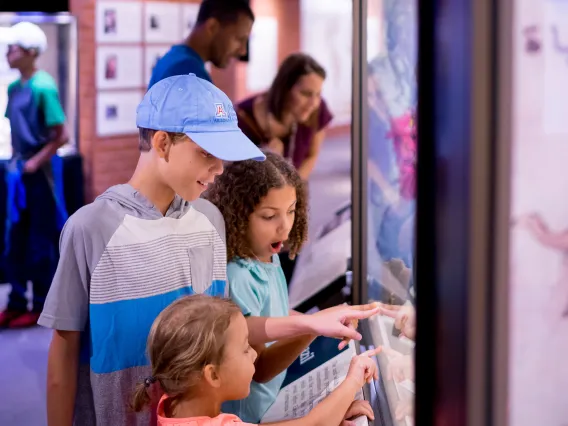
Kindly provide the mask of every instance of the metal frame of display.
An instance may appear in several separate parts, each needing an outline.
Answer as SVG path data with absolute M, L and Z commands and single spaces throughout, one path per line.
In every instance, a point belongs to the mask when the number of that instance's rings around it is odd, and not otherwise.
M 512 170 L 513 110 L 514 60 L 514 19 L 515 13 L 514 0 L 500 0 L 493 11 L 497 16 L 494 27 L 498 56 L 494 60 L 497 66 L 497 82 L 494 93 L 496 97 L 496 137 L 497 141 L 494 151 L 496 168 L 495 179 L 494 236 L 493 249 L 495 266 L 491 277 L 493 282 L 492 289 L 493 299 L 490 307 L 492 315 L 492 336 L 490 352 L 491 364 L 491 390 L 489 406 L 490 416 L 488 420 L 494 425 L 509 425 L 509 333 L 510 327 L 509 314 L 510 292 L 510 259 L 509 255 Z
M 419 31 L 418 140 L 416 239 L 416 306 L 417 312 L 415 424 L 423 426 L 449 424 L 481 426 L 506 424 L 506 371 L 507 349 L 503 342 L 507 337 L 506 312 L 502 307 L 506 300 L 507 255 L 506 242 L 509 174 L 509 130 L 500 127 L 510 125 L 510 64 L 511 32 L 511 0 L 502 3 L 491 0 L 440 0 L 432 2 L 418 2 Z M 367 0 L 354 0 L 352 161 L 353 303 L 365 303 L 367 299 L 367 137 L 366 36 Z M 363 345 L 370 344 L 364 337 Z
M 367 303 L 367 286 L 361 283 L 367 283 L 367 200 L 368 193 L 367 174 L 367 162 L 368 156 L 366 143 L 368 132 L 367 75 L 367 15 L 368 7 L 367 0 L 353 0 L 353 50 L 352 65 L 353 69 L 352 86 L 352 118 L 351 129 L 352 151 L 351 162 L 352 184 L 351 220 L 352 228 L 352 260 L 351 269 L 352 273 L 351 302 L 355 304 Z M 373 426 L 392 426 L 393 423 L 387 400 L 382 376 L 378 381 L 364 387 L 365 399 L 370 402 L 376 415 L 374 422 L 368 422 Z M 363 321 L 361 329 L 363 337 L 362 345 L 365 349 L 373 345 L 368 324 Z
M 353 69 L 352 86 L 352 117 L 351 130 L 352 152 L 351 166 L 352 180 L 352 243 L 352 302 L 356 304 L 366 303 L 367 295 L 367 287 L 361 283 L 367 283 L 367 192 L 367 145 L 366 147 L 368 120 L 367 89 L 367 0 L 353 0 L 353 56 L 352 65 Z

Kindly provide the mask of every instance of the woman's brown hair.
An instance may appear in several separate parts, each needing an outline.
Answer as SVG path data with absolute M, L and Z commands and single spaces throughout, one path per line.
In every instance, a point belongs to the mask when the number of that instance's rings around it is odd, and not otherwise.
M 151 377 L 138 385 L 133 398 L 132 407 L 135 412 L 141 411 L 152 401 L 148 389 L 152 382 L 158 382 L 162 391 L 168 395 L 169 406 L 171 410 L 183 395 L 187 395 L 188 391 L 197 383 L 205 366 L 209 364 L 218 365 L 222 362 L 226 331 L 230 324 L 232 317 L 241 311 L 231 300 L 202 295 L 193 295 L 180 298 L 161 312 L 152 325 L 147 342 L 147 350 L 152 369 Z
M 225 169 L 222 175 L 216 177 L 215 182 L 209 190 L 203 196 L 213 203 L 221 212 L 224 218 L 226 226 L 226 237 L 228 262 L 238 257 L 246 259 L 255 258 L 248 241 L 247 234 L 250 216 L 261 201 L 272 188 L 281 188 L 287 185 L 294 187 L 296 191 L 296 213 L 294 223 L 289 235 L 288 244 L 290 248 L 290 258 L 294 258 L 307 239 L 308 225 L 308 206 L 307 190 L 305 184 L 294 167 L 280 155 L 266 151 L 266 160 L 261 162 L 250 160 L 231 163 Z
M 322 79 L 326 79 L 326 73 L 323 67 L 312 57 L 303 53 L 295 53 L 288 56 L 282 63 L 277 73 L 267 94 L 267 103 L 268 111 L 278 120 L 282 120 L 282 115 L 284 111 L 289 94 L 291 90 L 301 77 L 313 73 L 319 75 Z

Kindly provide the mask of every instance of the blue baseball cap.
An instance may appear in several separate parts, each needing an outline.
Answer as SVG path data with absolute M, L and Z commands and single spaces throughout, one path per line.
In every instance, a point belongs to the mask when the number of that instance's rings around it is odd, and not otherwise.
M 169 132 L 184 133 L 203 149 L 213 156 L 225 161 L 239 161 L 253 159 L 261 162 L 266 158 L 260 149 L 242 132 L 238 126 L 237 116 L 232 104 L 226 94 L 209 82 L 196 76 L 192 74 L 169 77 L 158 82 L 150 88 L 137 108 L 136 127 Z

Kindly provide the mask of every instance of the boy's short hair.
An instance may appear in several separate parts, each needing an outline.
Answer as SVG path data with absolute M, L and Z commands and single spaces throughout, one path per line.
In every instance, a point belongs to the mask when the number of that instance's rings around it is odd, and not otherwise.
M 253 21 L 255 20 L 254 14 L 247 1 L 241 0 L 204 0 L 201 5 L 198 13 L 197 22 L 198 25 L 203 23 L 212 17 L 222 24 L 232 24 L 237 22 L 240 14 L 243 14 Z
M 149 152 L 152 147 L 152 139 L 156 131 L 151 129 L 143 128 L 139 128 L 139 152 Z M 182 140 L 187 137 L 184 133 L 166 132 L 171 139 L 174 143 Z

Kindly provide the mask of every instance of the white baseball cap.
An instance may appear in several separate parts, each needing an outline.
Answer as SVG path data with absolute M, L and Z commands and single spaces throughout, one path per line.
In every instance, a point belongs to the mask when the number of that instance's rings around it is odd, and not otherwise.
M 43 30 L 38 26 L 30 22 L 20 22 L 9 28 L 0 28 L 0 42 L 4 44 L 13 45 L 17 45 L 25 49 L 36 49 L 39 54 L 44 53 L 48 45 L 46 36 Z

